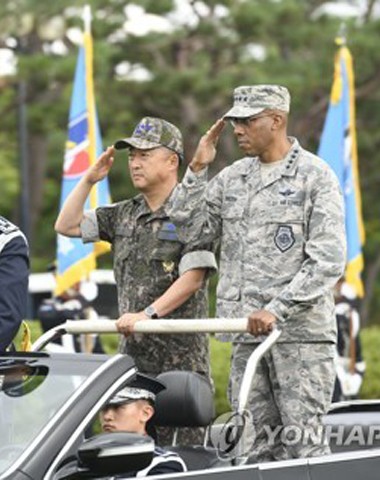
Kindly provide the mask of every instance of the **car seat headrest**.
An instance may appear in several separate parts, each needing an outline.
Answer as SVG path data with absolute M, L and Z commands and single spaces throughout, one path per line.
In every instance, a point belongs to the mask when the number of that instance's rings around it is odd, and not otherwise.
M 199 427 L 209 425 L 214 418 L 215 414 L 213 392 L 212 387 L 207 378 L 195 372 L 183 371 L 169 371 L 158 375 L 157 379 L 166 385 L 166 389 L 159 394 L 156 399 L 155 414 L 152 420 L 153 424 L 158 426 L 179 427 Z

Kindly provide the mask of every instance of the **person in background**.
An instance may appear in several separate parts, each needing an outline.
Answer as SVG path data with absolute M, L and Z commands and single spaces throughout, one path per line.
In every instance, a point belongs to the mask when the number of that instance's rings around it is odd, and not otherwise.
M 83 293 L 83 282 L 78 282 L 58 296 L 54 295 L 50 298 L 43 300 L 39 306 L 37 314 L 40 321 L 43 332 L 62 324 L 67 320 L 84 319 L 89 319 L 93 320 L 98 318 L 97 312 Z M 72 335 L 66 334 L 50 343 L 48 347 L 52 350 L 63 350 L 71 352 L 100 353 L 104 353 L 99 335 L 91 334 Z M 56 271 L 56 266 L 54 262 L 48 269 L 55 275 Z
M 161 391 L 166 388 L 161 382 L 143 375 L 138 375 L 131 385 L 122 389 L 108 401 L 100 413 L 100 423 L 103 432 L 115 432 L 122 431 L 144 435 L 154 435 L 150 421 L 154 414 L 154 408 L 156 396 Z M 187 470 L 185 463 L 176 453 L 168 451 L 156 446 L 153 459 L 150 465 L 144 469 L 134 473 L 128 472 L 128 477 L 134 476 L 141 477 L 164 474 L 183 472 Z M 127 477 L 119 475 L 114 478 L 122 479 Z
M 333 397 L 333 402 L 358 398 L 366 367 L 362 352 L 362 347 L 360 335 L 360 319 L 357 298 L 353 289 L 342 277 L 338 282 L 334 290 L 336 319 L 337 321 L 338 335 L 336 365 L 336 379 Z
M 169 370 L 184 370 L 195 371 L 211 380 L 210 371 L 208 335 L 203 334 L 171 335 L 133 334 L 134 323 L 148 319 L 167 318 L 191 319 L 208 317 L 207 278 L 217 267 L 211 244 L 196 240 L 190 243 L 179 242 L 175 226 L 166 211 L 172 193 L 178 182 L 178 168 L 184 157 L 182 134 L 177 127 L 163 119 L 152 117 L 145 117 L 139 122 L 131 136 L 116 142 L 114 147 L 109 147 L 86 173 L 67 199 L 56 221 L 56 231 L 64 235 L 82 237 L 84 243 L 105 240 L 112 244 L 114 260 L 114 273 L 117 286 L 120 317 L 117 322 L 118 331 L 123 334 L 119 350 L 133 357 L 139 372 L 154 376 Z M 132 181 L 139 194 L 129 199 L 107 206 L 84 212 L 84 205 L 93 185 L 108 175 L 114 160 L 115 149 L 128 149 L 128 167 Z M 184 444 L 198 444 L 203 442 L 203 432 L 198 429 L 182 429 L 178 441 Z M 159 444 L 166 445 L 172 443 L 173 429 L 164 428 L 158 431 Z
M 233 342 L 229 395 L 232 408 L 237 410 L 240 387 L 248 359 L 270 332 L 277 327 L 282 331 L 279 340 L 261 359 L 253 379 L 248 406 L 256 435 L 246 439 L 246 451 L 251 463 L 322 455 L 330 452 L 327 442 L 314 442 L 312 435 L 321 430 L 323 417 L 330 405 L 335 377 L 334 361 L 336 337 L 333 288 L 345 269 L 346 249 L 343 200 L 338 181 L 330 167 L 321 159 L 302 148 L 297 139 L 287 135 L 290 95 L 286 87 L 275 85 L 254 85 L 235 88 L 233 107 L 207 131 L 202 138 L 181 184 L 176 190 L 169 213 L 177 228 L 180 240 L 188 243 L 194 237 L 211 242 L 220 239 L 220 260 L 217 293 L 217 315 L 223 318 L 248 317 L 248 333 L 226 337 Z M 226 123 L 230 123 L 237 141 L 245 156 L 227 167 L 208 182 L 207 167 L 215 158 L 217 141 Z M 289 439 L 279 434 L 270 442 L 267 428 L 287 431 L 288 426 L 292 433 Z
M 12 223 L 4 217 L 0 216 L 0 353 L 3 353 L 11 344 L 17 333 L 22 321 L 25 317 L 27 309 L 28 295 L 29 261 L 29 250 L 27 241 L 23 233 Z

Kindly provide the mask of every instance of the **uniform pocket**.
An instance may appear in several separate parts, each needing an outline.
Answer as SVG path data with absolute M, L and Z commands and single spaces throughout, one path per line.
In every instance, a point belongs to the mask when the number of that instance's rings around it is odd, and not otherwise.
M 122 260 L 128 257 L 132 251 L 131 244 L 133 240 L 133 229 L 129 226 L 121 225 L 116 228 L 115 232 L 115 236 L 113 246 L 114 256 L 115 260 L 118 259 Z
M 161 241 L 159 246 L 153 249 L 151 259 L 152 268 L 155 273 L 158 277 L 165 277 L 169 278 L 173 281 L 178 275 L 178 267 L 181 256 L 182 246 L 179 242 L 169 241 Z
M 267 238 L 272 240 L 277 251 L 281 253 L 292 251 L 294 246 L 298 246 L 303 245 L 305 239 L 304 226 L 304 214 L 303 209 L 299 207 L 285 208 L 276 208 L 267 214 L 264 221 Z

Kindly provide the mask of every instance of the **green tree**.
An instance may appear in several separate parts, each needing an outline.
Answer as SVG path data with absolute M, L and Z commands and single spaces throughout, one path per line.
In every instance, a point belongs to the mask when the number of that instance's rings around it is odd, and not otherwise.
M 138 119 L 147 114 L 164 117 L 180 126 L 184 133 L 187 158 L 191 157 L 200 136 L 214 120 L 222 115 L 230 105 L 233 88 L 239 85 L 258 83 L 280 83 L 288 86 L 292 94 L 291 133 L 297 136 L 305 147 L 313 151 L 317 148 L 328 103 L 333 74 L 334 38 L 340 27 L 341 19 L 316 14 L 323 1 L 275 0 L 216 0 L 179 2 L 187 12 L 173 17 L 176 1 L 137 0 L 133 2 L 117 0 L 92 0 L 95 63 L 94 67 L 97 104 L 105 145 L 131 132 Z M 27 104 L 28 112 L 31 196 L 29 205 L 33 228 L 32 247 L 34 268 L 42 268 L 55 254 L 54 220 L 58 210 L 63 152 L 77 48 L 72 41 L 72 29 L 82 27 L 81 8 L 86 2 L 77 0 L 46 2 L 34 0 L 3 0 L 0 4 L 0 48 L 12 44 L 18 58 L 18 69 L 16 77 L 0 79 L 0 111 L 2 115 L 0 162 L 2 179 L 6 184 L 7 200 L 2 205 L 2 213 L 17 219 L 14 206 L 18 195 L 17 99 L 14 84 L 21 78 L 28 84 Z M 378 273 L 380 267 L 379 230 L 380 206 L 377 183 L 380 172 L 378 145 L 380 138 L 378 103 L 379 99 L 380 53 L 378 47 L 379 19 L 374 16 L 376 1 L 370 1 L 362 17 L 347 22 L 347 40 L 355 61 L 357 93 L 357 126 L 364 215 L 368 239 L 365 248 L 367 295 L 364 305 L 365 320 L 379 322 L 377 293 L 380 288 Z M 110 178 L 113 199 L 117 200 L 133 194 L 123 154 L 119 154 Z M 213 173 L 240 156 L 231 132 L 226 131 L 222 138 Z M 133 27 L 148 26 L 148 17 L 133 17 L 136 6 L 166 22 L 166 28 L 141 35 L 125 30 L 125 23 L 133 21 Z M 134 72 L 137 66 L 149 73 L 144 81 L 137 81 L 129 75 L 120 76 L 121 66 Z M 54 54 L 52 48 L 59 40 L 67 48 L 64 55 Z

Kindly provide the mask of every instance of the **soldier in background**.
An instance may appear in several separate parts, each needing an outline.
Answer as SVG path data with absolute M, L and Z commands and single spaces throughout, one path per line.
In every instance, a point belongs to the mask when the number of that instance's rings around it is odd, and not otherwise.
M 114 272 L 117 286 L 120 317 L 117 323 L 119 332 L 124 334 L 119 350 L 132 356 L 139 371 L 154 376 L 167 370 L 186 370 L 195 371 L 210 378 L 209 351 L 208 337 L 204 334 L 176 335 L 150 335 L 132 334 L 134 324 L 138 321 L 159 318 L 208 318 L 207 283 L 208 274 L 216 269 L 216 261 L 209 244 L 196 241 L 185 245 L 178 240 L 176 229 L 167 212 L 167 206 L 173 190 L 177 184 L 179 164 L 184 157 L 182 135 L 176 126 L 160 118 L 146 117 L 139 122 L 131 136 L 115 143 L 115 147 L 109 147 L 88 171 L 67 199 L 56 223 L 57 232 L 70 236 L 81 236 L 84 242 L 104 240 L 112 244 L 114 259 Z M 115 148 L 129 150 L 129 170 L 133 184 L 140 192 L 138 196 L 93 211 L 83 212 L 85 201 L 93 185 L 104 178 L 110 170 L 113 162 Z M 178 442 L 191 444 L 202 442 L 202 434 L 197 430 L 184 429 Z M 158 437 L 160 444 L 170 444 L 172 435 L 159 428 Z
M 13 224 L 0 215 L 0 353 L 4 352 L 11 343 L 16 335 L 22 321 L 26 315 L 28 295 L 29 257 L 28 243 L 23 233 Z
M 59 295 L 54 295 L 50 298 L 42 300 L 37 313 L 43 332 L 47 331 L 62 324 L 67 320 L 85 319 L 94 320 L 98 319 L 98 315 L 91 303 L 94 298 L 96 298 L 96 294 L 90 298 L 84 293 L 85 282 L 78 282 Z M 94 334 L 87 334 L 75 335 L 67 334 L 50 342 L 47 348 L 51 350 L 74 352 L 97 353 L 104 353 L 104 351 L 99 336 Z M 47 270 L 56 275 L 56 264 L 52 263 Z
M 222 119 L 218 120 L 202 138 L 188 170 L 173 199 L 172 218 L 177 225 L 180 240 L 188 242 L 197 237 L 209 242 L 221 239 L 219 282 L 217 288 L 217 316 L 222 317 L 247 317 L 250 334 L 232 335 L 233 348 L 229 388 L 230 403 L 236 410 L 241 382 L 248 358 L 270 331 L 277 325 L 282 331 L 280 339 L 260 361 L 253 381 L 249 404 L 256 435 L 255 440 L 251 439 L 251 461 L 256 462 L 322 455 L 329 452 L 329 446 L 323 442 L 313 442 L 308 432 L 315 434 L 321 431 L 323 416 L 327 411 L 331 401 L 335 376 L 334 361 L 336 334 L 333 287 L 344 271 L 346 257 L 343 201 L 337 179 L 328 165 L 319 158 L 302 148 L 297 140 L 286 135 L 291 95 L 285 87 L 274 85 L 237 87 L 234 92 L 234 105 Z M 208 183 L 207 167 L 215 158 L 217 141 L 226 121 L 230 122 L 239 145 L 246 157 L 225 168 Z M 291 438 L 278 434 L 269 439 L 268 430 L 284 433 L 289 426 Z
M 360 318 L 358 310 L 357 298 L 352 288 L 342 277 L 338 282 L 334 290 L 336 319 L 337 321 L 338 335 L 336 365 L 336 373 L 337 373 L 333 397 L 333 402 L 358 398 L 364 375 L 366 366 L 362 354 L 362 348 L 360 336 Z

